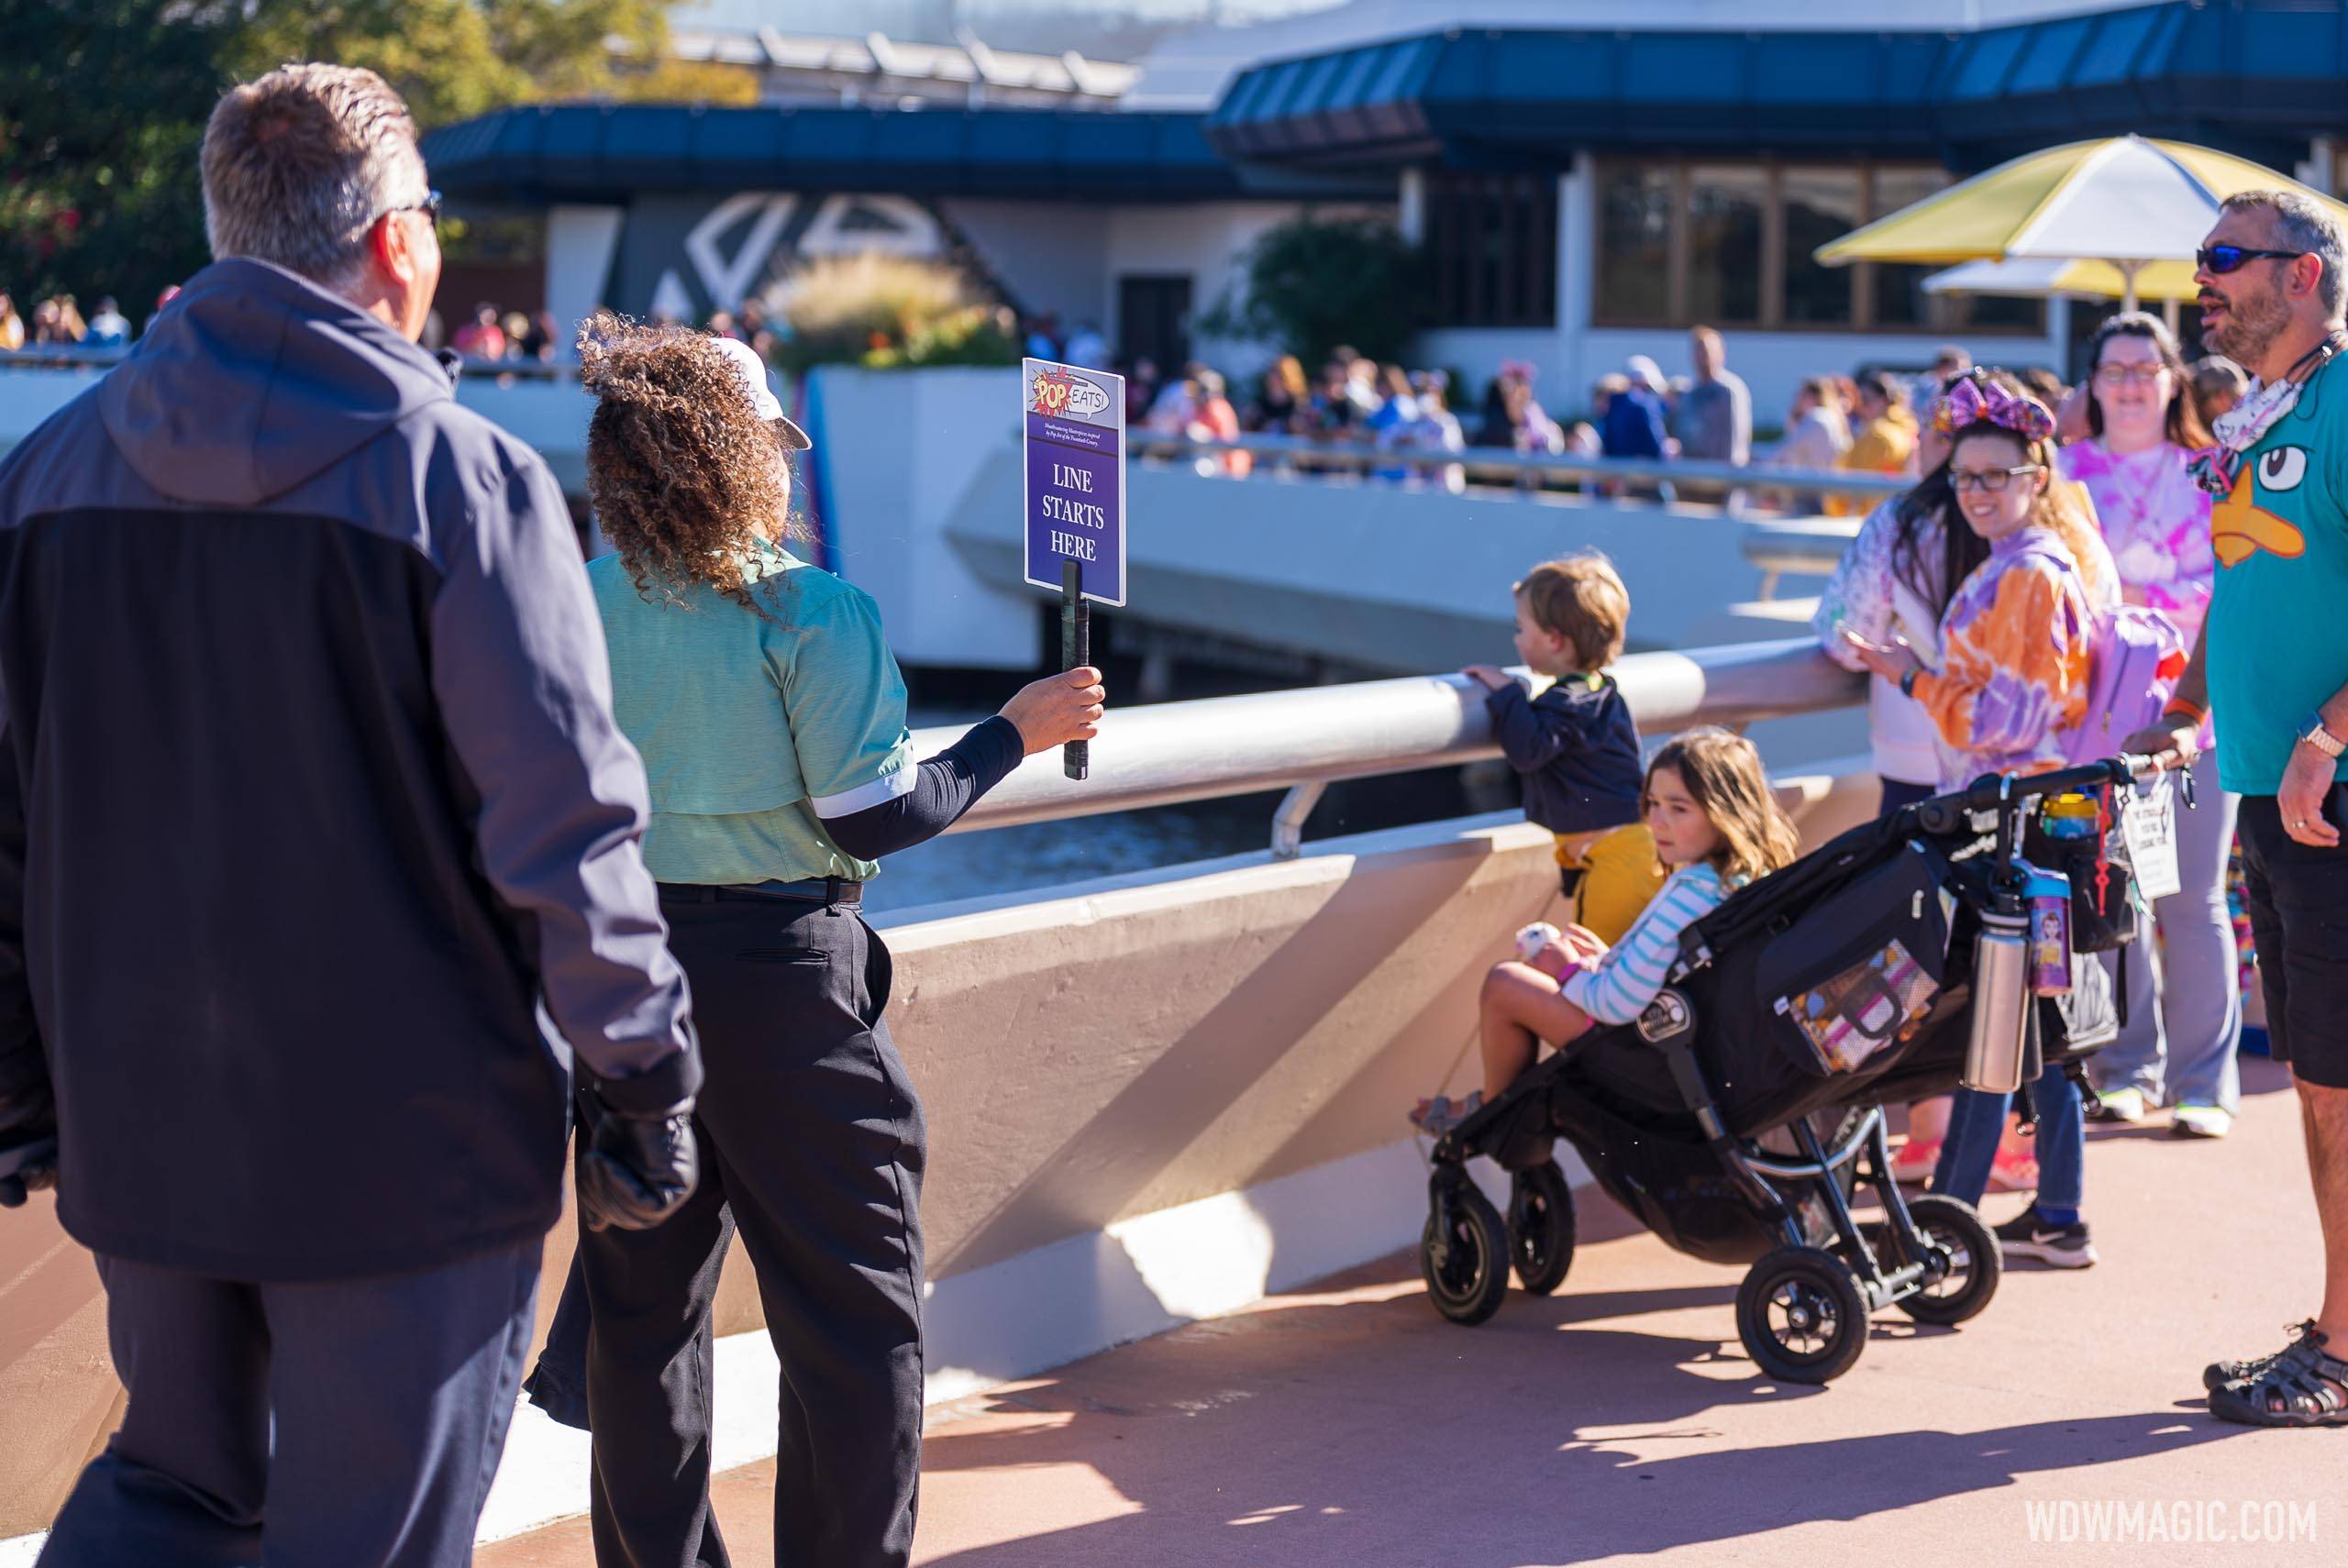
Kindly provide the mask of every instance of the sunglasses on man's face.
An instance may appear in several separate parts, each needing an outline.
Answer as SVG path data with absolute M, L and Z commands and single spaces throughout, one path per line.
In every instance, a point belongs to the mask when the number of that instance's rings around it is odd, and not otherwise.
M 2249 260 L 2261 259 L 2293 259 L 2306 252 L 2220 244 L 2200 248 L 2196 251 L 2196 260 L 2200 269 L 2213 275 L 2223 275 L 2234 272 Z
M 429 190 L 424 202 L 408 206 L 392 209 L 386 214 L 415 211 L 426 213 L 432 228 L 437 237 L 439 231 L 443 199 L 442 193 L 436 190 Z

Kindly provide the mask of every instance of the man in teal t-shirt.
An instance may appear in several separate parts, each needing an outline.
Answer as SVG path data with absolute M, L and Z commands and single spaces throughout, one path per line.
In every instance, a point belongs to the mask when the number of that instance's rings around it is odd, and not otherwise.
M 2348 240 L 2333 210 L 2298 193 L 2250 192 L 2228 200 L 2198 255 L 2204 340 L 2258 378 L 2241 407 L 2217 421 L 2218 451 L 2200 460 L 2203 481 L 2215 496 L 2210 529 L 2219 571 L 2199 647 L 2161 726 L 2132 740 L 2128 749 L 2180 757 L 2192 750 L 2205 689 L 2214 711 L 2221 782 L 2242 796 L 2238 833 L 2274 1056 L 2290 1064 L 2299 1095 L 2326 1267 L 2321 1305 L 2282 1352 L 2249 1362 L 2218 1362 L 2204 1374 L 2211 1412 L 2225 1419 L 2267 1426 L 2348 1426 L 2348 854 L 2341 835 L 2348 812 Z

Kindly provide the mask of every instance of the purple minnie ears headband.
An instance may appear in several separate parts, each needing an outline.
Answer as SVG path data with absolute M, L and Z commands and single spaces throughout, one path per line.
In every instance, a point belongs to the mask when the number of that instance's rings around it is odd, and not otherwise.
M 1939 397 L 1933 410 L 1933 427 L 1944 436 L 1954 435 L 1975 424 L 1988 423 L 2033 442 L 2051 437 L 2056 425 L 2053 414 L 2032 398 L 2010 393 L 1977 370 L 1956 382 Z

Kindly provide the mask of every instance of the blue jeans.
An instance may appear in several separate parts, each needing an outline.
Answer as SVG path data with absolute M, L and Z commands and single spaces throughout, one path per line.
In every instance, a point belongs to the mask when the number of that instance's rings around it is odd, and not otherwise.
M 2077 1088 L 2064 1068 L 2050 1065 L 2036 1082 L 2032 1092 L 2039 1119 L 2034 1142 L 2039 1171 L 2038 1205 L 2057 1209 L 2077 1209 L 2083 1204 L 2084 1107 Z M 1984 1196 L 2013 1097 L 1961 1089 L 1955 1096 L 1948 1129 L 1931 1189 L 1977 1205 Z

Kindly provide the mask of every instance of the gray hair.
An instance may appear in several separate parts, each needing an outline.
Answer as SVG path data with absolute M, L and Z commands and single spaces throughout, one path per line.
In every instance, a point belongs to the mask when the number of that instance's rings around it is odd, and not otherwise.
M 2348 239 L 2337 216 L 2323 204 L 2297 192 L 2276 189 L 2244 191 L 2224 200 L 2221 213 L 2263 213 L 2268 215 L 2276 248 L 2316 256 L 2323 267 L 2317 293 L 2330 319 L 2340 320 L 2348 293 L 2348 276 L 2342 273 L 2348 263 Z
M 319 63 L 289 64 L 227 93 L 210 116 L 200 155 L 207 236 L 214 258 L 248 257 L 275 263 L 331 289 L 346 285 L 364 264 L 369 227 L 384 213 L 422 204 L 429 194 L 414 123 L 402 98 L 371 70 Z

